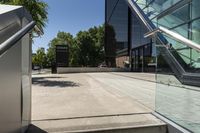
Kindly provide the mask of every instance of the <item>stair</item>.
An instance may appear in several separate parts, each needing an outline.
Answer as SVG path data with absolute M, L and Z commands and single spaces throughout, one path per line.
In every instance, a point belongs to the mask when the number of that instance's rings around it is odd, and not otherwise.
M 33 121 L 32 124 L 33 124 L 29 129 L 27 133 L 36 133 L 34 132 L 41 133 L 62 133 L 94 133 L 145 133 L 167 133 L 167 128 L 166 124 L 157 118 L 153 115 L 149 113 L 147 114 L 139 114 L 121 115 L 107 116 L 103 116 L 76 118 L 57 119 L 47 120 Z

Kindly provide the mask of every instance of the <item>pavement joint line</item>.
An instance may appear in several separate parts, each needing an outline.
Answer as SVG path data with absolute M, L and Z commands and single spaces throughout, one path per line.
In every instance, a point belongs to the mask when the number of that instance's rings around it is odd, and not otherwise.
M 121 74 L 115 73 L 111 73 L 111 74 L 120 76 L 134 79 L 146 81 L 154 83 L 158 83 L 155 81 L 149 80 L 140 78 L 132 77 L 133 76 L 128 76 Z
M 175 87 L 178 87 L 183 89 L 188 90 L 199 92 L 200 92 L 200 90 L 196 89 L 193 89 L 186 86 L 170 85 L 165 83 L 161 83 L 156 81 L 147 80 L 147 79 L 138 78 L 130 76 L 126 76 L 121 74 L 113 73 L 111 73 L 111 74 L 120 76 L 134 79 L 139 80 L 147 81 L 148 82 L 155 83 L 159 84 L 164 85 Z
M 146 128 L 154 127 L 161 126 L 166 126 L 166 123 L 162 123 L 164 124 L 152 124 L 137 126 L 125 126 L 121 127 L 107 128 L 92 129 L 80 130 L 76 130 L 72 131 L 74 130 L 69 131 L 65 131 L 59 132 L 61 131 L 57 132 L 59 131 L 53 132 L 50 133 L 85 133 L 94 132 L 105 131 L 122 130 L 131 129 Z
M 78 119 L 93 118 L 109 117 L 111 117 L 124 116 L 135 115 L 139 115 L 152 114 L 152 112 L 147 112 L 143 113 L 135 113 L 121 114 L 106 115 L 89 116 L 79 117 L 73 117 L 63 118 L 51 119 L 47 119 L 35 120 L 31 120 L 32 122 L 47 121 L 54 121 L 65 120 Z

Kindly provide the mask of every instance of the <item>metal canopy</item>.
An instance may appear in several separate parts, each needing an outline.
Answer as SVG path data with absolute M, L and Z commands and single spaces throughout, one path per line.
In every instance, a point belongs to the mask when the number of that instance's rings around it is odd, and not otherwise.
M 18 6 L 4 5 L 0 4 L 0 14 L 4 14 L 4 13 L 12 11 L 17 9 L 22 8 L 22 6 Z

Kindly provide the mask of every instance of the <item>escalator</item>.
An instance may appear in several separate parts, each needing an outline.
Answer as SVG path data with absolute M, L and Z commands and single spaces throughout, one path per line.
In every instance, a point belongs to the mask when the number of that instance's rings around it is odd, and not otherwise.
M 187 85 L 200 86 L 200 67 L 199 63 L 200 53 L 200 45 L 199 45 L 193 41 L 190 40 L 185 37 L 183 33 L 184 28 L 179 28 L 179 30 L 173 29 L 171 31 L 171 24 L 170 26 L 172 20 L 178 22 L 176 23 L 180 23 L 183 19 L 180 16 L 175 19 L 174 15 L 165 15 L 169 17 L 166 19 L 162 19 L 162 23 L 160 20 L 161 20 L 161 16 L 167 11 L 164 10 L 169 8 L 169 10 L 173 10 L 173 9 L 178 6 L 176 5 L 185 7 L 185 5 L 192 0 L 183 0 L 185 1 L 176 0 L 172 1 L 175 3 L 168 3 L 166 4 L 170 7 L 164 7 L 165 9 L 164 9 L 155 4 L 155 0 L 126 0 L 128 4 L 128 5 L 134 14 L 136 14 L 146 27 L 150 31 L 144 36 L 153 38 L 155 44 L 157 48 L 157 49 L 162 56 L 173 72 L 175 76 L 182 84 Z M 169 1 L 164 1 L 167 2 Z

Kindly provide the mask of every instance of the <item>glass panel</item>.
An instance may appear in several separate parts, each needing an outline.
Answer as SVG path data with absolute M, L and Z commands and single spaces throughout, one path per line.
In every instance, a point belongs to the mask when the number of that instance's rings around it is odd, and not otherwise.
M 195 21 L 192 23 L 192 40 L 197 43 L 200 44 L 200 19 Z
M 200 69 L 199 61 L 200 53 L 198 51 L 194 50 L 193 50 L 186 45 L 173 39 L 173 38 L 167 36 L 163 36 L 167 39 L 168 43 L 166 46 L 170 51 L 176 59 L 185 70 L 185 71 L 190 72 L 199 71 Z
M 117 51 L 120 50 L 124 49 L 128 47 L 128 6 L 124 0 L 119 0 L 119 2 L 117 4 L 113 13 L 109 19 L 108 23 L 111 29 L 115 30 L 114 31 L 116 49 Z M 110 37 L 110 34 L 106 34 L 108 35 L 107 38 L 108 39 L 110 38 L 113 39 L 113 38 Z M 105 42 L 113 42 L 112 40 L 108 40 L 108 41 Z M 107 45 L 109 45 L 108 43 Z
M 192 63 L 192 67 L 197 68 L 200 68 L 200 53 L 195 50 L 191 50 L 191 57 L 192 61 L 191 65 Z M 200 70 L 199 69 L 196 71 L 200 72 Z
M 106 11 L 107 15 L 106 13 L 107 21 L 108 21 L 111 16 L 115 6 L 116 6 L 116 5 L 118 1 L 119 0 L 106 0 Z
M 151 49 L 152 45 L 145 45 L 144 48 L 144 71 L 146 72 L 155 71 L 153 67 L 154 67 L 153 64 L 154 66 L 153 61 L 151 54 Z
M 185 38 L 189 38 L 189 31 L 190 33 L 188 26 L 189 28 L 188 24 L 187 24 L 180 26 L 172 30 L 175 32 L 185 37 Z
M 198 0 L 193 0 L 192 3 L 192 19 L 199 17 L 200 17 L 199 9 L 200 5 L 200 1 Z
M 180 1 L 181 0 L 156 0 L 149 5 L 156 10 L 156 12 L 160 13 L 173 5 Z
M 199 104 L 200 100 L 199 99 L 200 95 L 200 91 L 198 87 L 187 86 L 183 86 L 181 87 L 177 85 L 178 84 L 181 84 L 172 73 L 167 73 L 163 74 L 157 74 L 157 79 L 161 82 L 157 83 L 156 96 L 156 112 L 158 112 L 176 123 L 195 133 L 199 133 L 200 129 L 200 111 L 199 113 L 200 108 Z M 171 84 L 175 82 L 178 81 L 176 85 Z
M 135 71 L 136 67 L 136 55 L 135 57 L 136 53 L 135 51 L 136 50 L 132 51 L 132 71 Z
M 188 16 L 190 15 L 189 12 L 189 5 L 185 5 L 185 6 L 168 15 L 163 17 L 159 19 L 158 20 L 158 24 L 162 26 L 164 26 L 168 28 L 171 28 L 184 23 L 188 21 L 190 17 Z
M 170 67 L 171 66 L 167 64 L 163 58 L 164 55 L 158 52 L 158 61 L 156 79 L 157 79 L 156 96 L 156 112 L 157 112 L 178 124 L 193 132 L 198 133 L 199 133 L 200 129 L 200 111 L 199 113 L 200 108 L 199 104 L 200 102 L 200 98 L 199 100 L 200 94 L 200 88 L 191 86 L 184 85 L 178 80 Z M 157 48 L 157 51 L 159 51 L 159 48 Z
M 200 19 L 195 21 L 192 23 L 192 40 L 197 43 L 200 44 Z M 198 52 L 194 50 L 190 51 L 193 53 L 191 53 L 192 59 L 192 66 L 194 67 L 198 67 L 199 69 L 200 65 L 200 56 Z
M 140 7 L 142 10 L 145 6 L 146 8 L 146 0 L 138 0 L 137 3 Z
M 148 44 L 150 43 L 150 39 L 146 38 L 144 38 L 144 34 L 148 32 L 148 31 L 145 27 L 144 25 L 138 18 L 135 14 L 132 14 L 131 18 L 132 17 L 131 21 L 132 19 L 131 32 L 131 36 L 132 36 L 131 40 L 132 48 L 135 48 L 143 45 Z
M 159 13 L 155 11 L 155 9 L 150 6 L 148 8 L 148 14 L 147 14 L 150 19 L 154 18 L 155 16 L 159 14 Z

